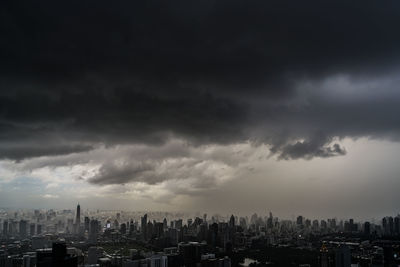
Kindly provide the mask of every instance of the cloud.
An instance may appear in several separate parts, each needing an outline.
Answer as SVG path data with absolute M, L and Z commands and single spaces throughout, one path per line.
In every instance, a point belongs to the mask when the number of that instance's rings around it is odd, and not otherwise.
M 342 0 L 325 3 L 313 0 L 306 3 L 295 1 L 265 1 L 221 0 L 164 2 L 157 0 L 138 2 L 115 1 L 111 4 L 107 1 L 88 2 L 43 0 L 37 5 L 25 0 L 1 2 L 0 71 L 0 104 L 0 157 L 9 170 L 35 172 L 74 169 L 75 178 L 101 185 L 133 183 L 156 185 L 169 181 L 193 179 L 194 188 L 212 187 L 220 181 L 217 177 L 232 177 L 244 156 L 235 147 L 245 144 L 266 149 L 280 160 L 323 158 L 346 155 L 346 149 L 341 144 L 342 138 L 379 138 L 398 141 L 400 136 L 399 122 L 395 114 L 400 113 L 400 101 L 398 72 L 400 39 L 397 33 L 399 1 L 391 1 L 378 4 L 374 1 L 352 2 Z
M 57 195 L 48 194 L 44 194 L 43 197 L 43 198 L 48 199 L 56 199 L 60 197 Z
M 11 161 L 0 161 L 0 167 L 3 173 L 15 176 L 24 176 L 33 177 L 42 181 L 45 189 L 50 191 L 56 189 L 65 196 L 71 190 L 78 196 L 94 196 L 103 197 L 107 196 L 151 198 L 155 201 L 165 201 L 168 197 L 171 201 L 176 197 L 184 195 L 196 196 L 206 194 L 234 179 L 241 177 L 254 170 L 251 166 L 261 156 L 266 157 L 268 153 L 266 147 L 253 146 L 249 143 L 230 145 L 211 145 L 191 146 L 182 140 L 174 139 L 160 146 L 142 145 L 128 145 L 108 147 L 100 147 L 87 152 L 27 159 L 16 163 Z M 77 187 L 84 191 L 78 192 Z

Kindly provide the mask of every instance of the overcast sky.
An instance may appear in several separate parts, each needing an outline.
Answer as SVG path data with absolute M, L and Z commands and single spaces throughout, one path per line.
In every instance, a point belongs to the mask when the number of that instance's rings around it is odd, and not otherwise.
M 273 211 L 277 215 L 289 217 L 300 213 L 309 216 L 369 218 L 398 214 L 400 176 L 400 34 L 400 1 L 374 1 L 216 0 L 148 1 L 62 0 L 5 0 L 0 5 L 0 204 L 11 207 L 73 207 L 78 200 L 84 208 L 223 212 L 248 213 Z

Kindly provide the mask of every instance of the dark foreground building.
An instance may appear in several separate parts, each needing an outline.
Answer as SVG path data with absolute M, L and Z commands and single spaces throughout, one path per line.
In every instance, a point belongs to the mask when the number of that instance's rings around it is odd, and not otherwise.
M 67 254 L 67 250 L 65 242 L 57 242 L 53 244 L 52 249 L 42 249 L 37 251 L 37 267 L 78 267 L 78 260 L 76 256 L 72 256 Z

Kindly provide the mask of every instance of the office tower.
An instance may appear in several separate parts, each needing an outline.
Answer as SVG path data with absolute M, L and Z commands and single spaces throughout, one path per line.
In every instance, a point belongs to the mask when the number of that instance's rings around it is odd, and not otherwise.
M 303 216 L 298 216 L 297 218 L 297 222 L 296 220 L 298 226 L 302 226 L 303 224 Z
M 319 224 L 318 220 L 313 220 L 312 225 L 313 229 L 316 230 L 319 228 Z
M 273 228 L 273 217 L 272 212 L 269 212 L 269 216 L 267 220 L 267 228 L 269 229 Z
M 37 235 L 40 235 L 42 232 L 42 225 L 38 224 L 37 227 Z
M 388 224 L 387 219 L 385 216 L 382 220 L 382 224 L 383 234 L 386 235 L 388 234 Z
M 394 231 L 395 235 L 399 235 L 400 233 L 400 219 L 397 215 L 394 219 Z
M 90 221 L 89 234 L 89 242 L 94 243 L 98 242 L 97 241 L 97 238 L 99 230 L 99 222 L 96 220 L 92 220 Z
M 120 226 L 120 230 L 121 234 L 124 234 L 122 235 L 126 234 L 127 227 L 125 223 L 122 223 Z
M 389 217 L 388 220 L 388 222 L 389 234 L 392 235 L 394 234 L 394 222 L 393 217 Z
M 150 267 L 167 267 L 168 265 L 168 260 L 167 256 L 159 255 L 152 255 L 149 260 L 150 260 Z
M 231 228 L 235 227 L 235 217 L 232 215 L 234 214 L 232 214 L 229 221 L 229 227 Z
M 366 235 L 370 235 L 371 231 L 370 233 L 370 223 L 369 222 L 365 222 L 364 225 L 364 234 Z
M 85 231 L 89 231 L 90 221 L 89 217 L 85 216 L 84 219 L 84 229 Z
M 23 220 L 22 219 L 19 223 L 19 232 L 20 238 L 26 238 L 27 236 L 27 221 Z
M 31 265 L 31 257 L 28 255 L 23 255 L 23 256 L 22 260 L 23 258 L 22 265 L 24 267 L 30 267 Z
M 200 263 L 201 257 L 201 256 L 204 252 L 206 248 L 206 244 L 202 243 L 192 242 L 188 243 L 179 243 L 178 248 L 179 252 L 183 258 L 184 264 L 186 266 L 196 266 L 197 263 Z
M 99 257 L 100 255 L 101 257 L 101 249 L 97 247 L 90 247 L 88 250 L 88 264 L 93 265 L 97 264 Z
M 151 239 L 153 237 L 154 231 L 153 223 L 150 222 L 150 220 L 147 224 L 146 229 L 146 237 L 147 239 Z
M 129 228 L 129 235 L 133 235 L 133 234 L 135 230 L 135 226 L 133 221 L 132 218 L 129 224 L 128 222 Z
M 12 219 L 10 222 L 9 220 L 8 229 L 8 234 L 9 236 L 13 236 L 16 230 L 16 221 L 15 223 Z
M 145 240 L 147 240 L 147 214 L 145 214 L 141 219 L 141 228 L 142 238 Z
M 334 218 L 330 219 L 329 220 L 329 227 L 332 229 L 336 229 L 336 219 Z
M 319 267 L 333 267 L 334 263 L 334 261 L 332 255 L 325 245 L 326 244 L 323 244 L 320 250 L 320 253 L 318 259 L 319 263 Z
M 354 224 L 354 220 L 352 219 L 351 219 L 349 221 L 349 228 L 350 232 L 354 231 L 354 226 L 355 228 Z
M 338 247 L 335 252 L 335 259 L 336 267 L 350 267 L 351 265 L 351 257 L 350 248 L 344 245 Z
M 323 230 L 327 229 L 327 222 L 325 220 L 321 220 L 320 225 L 321 229 Z
M 157 238 L 159 238 L 163 236 L 164 234 L 164 224 L 160 222 L 156 222 L 154 225 L 154 233 Z
M 31 223 L 30 226 L 30 236 L 34 236 L 35 234 L 35 229 L 36 225 L 33 223 Z
M 8 222 L 6 219 L 3 223 L 3 235 L 4 237 L 8 236 Z
M 78 260 L 76 256 L 72 256 L 68 254 L 67 255 L 67 251 L 66 244 L 62 242 L 54 242 L 51 250 L 46 249 L 44 250 L 38 250 L 37 253 L 37 267 L 48 267 L 52 266 L 63 267 L 74 267 L 78 266 Z
M 183 225 L 183 223 L 182 219 L 178 219 L 180 220 L 176 220 L 175 223 L 175 228 L 177 229 L 181 229 Z
M 80 207 L 79 203 L 78 203 L 76 211 L 76 223 L 78 226 L 79 227 L 81 221 L 80 218 Z
M 163 220 L 163 228 L 166 229 L 168 228 L 167 220 L 165 217 Z

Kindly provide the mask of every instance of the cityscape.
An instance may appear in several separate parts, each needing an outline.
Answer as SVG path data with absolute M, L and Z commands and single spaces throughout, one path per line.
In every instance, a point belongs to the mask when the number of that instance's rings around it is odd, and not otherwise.
M 0 0 L 0 267 L 400 267 L 400 0 L 33 0 Z
M 188 214 L 164 212 L 93 211 L 81 209 L 79 203 L 75 210 L 16 210 L 2 209 L 0 215 L 1 222 L 0 267 L 23 266 L 64 266 L 151 267 L 170 267 L 191 266 L 220 267 L 243 266 L 302 266 L 340 267 L 349 266 L 398 266 L 400 262 L 400 215 L 384 217 L 378 222 L 330 219 L 320 220 L 306 218 L 300 215 L 294 221 L 275 217 L 272 212 L 242 217 L 233 215 L 227 216 L 205 214 L 193 217 Z

